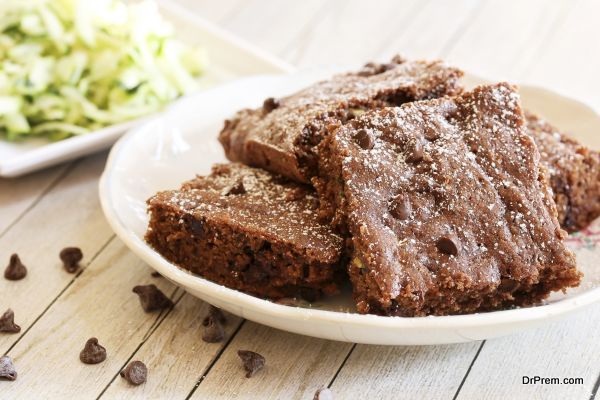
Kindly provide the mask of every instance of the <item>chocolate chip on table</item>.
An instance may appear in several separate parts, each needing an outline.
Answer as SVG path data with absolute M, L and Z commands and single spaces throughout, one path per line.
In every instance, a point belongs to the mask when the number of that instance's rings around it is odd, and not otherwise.
M 17 377 L 17 373 L 14 365 L 12 359 L 8 356 L 2 356 L 0 359 L 0 379 L 15 381 Z
M 153 284 L 148 285 L 139 285 L 134 287 L 133 290 L 134 293 L 138 294 L 140 301 L 141 305 L 145 312 L 150 312 L 152 311 L 165 309 L 173 306 L 173 302 L 161 291 Z
M 66 247 L 60 252 L 59 256 L 63 263 L 65 270 L 70 273 L 74 273 L 78 271 L 79 267 L 79 262 L 83 259 L 83 254 L 80 248 L 74 247 Z
M 135 385 L 139 385 L 146 382 L 148 370 L 146 366 L 143 362 L 139 361 L 132 361 L 120 372 L 120 376 L 127 380 L 131 384 Z
M 222 323 L 218 319 L 214 317 L 209 316 L 207 324 L 205 328 L 202 336 L 202 340 L 208 343 L 215 343 L 222 342 L 225 336 L 225 334 Z
M 20 326 L 16 325 L 14 321 L 14 314 L 13 310 L 9 308 L 4 313 L 0 318 L 0 332 L 7 333 L 19 333 L 21 330 Z
M 222 324 L 226 324 L 227 320 L 225 316 L 220 309 L 214 306 L 210 305 L 210 307 L 207 315 L 202 322 L 203 326 L 208 326 L 210 322 L 211 319 L 216 320 L 220 323 Z
M 319 388 L 315 393 L 313 400 L 333 400 L 333 392 L 328 388 Z
M 159 273 L 160 272 L 154 271 L 151 274 L 151 276 L 155 278 L 159 278 L 163 276 Z
M 240 178 L 236 183 L 229 187 L 224 190 L 223 194 L 224 196 L 245 194 L 246 190 L 244 186 L 243 182 Z
M 105 348 L 99 344 L 97 338 L 93 337 L 93 338 L 88 339 L 83 350 L 80 353 L 80 359 L 83 363 L 88 364 L 96 364 L 101 362 L 105 360 L 107 355 Z
M 20 280 L 24 278 L 27 274 L 27 268 L 22 263 L 18 255 L 16 254 L 12 254 L 8 265 L 5 270 L 4 275 L 5 279 L 10 280 Z
M 239 350 L 238 355 L 241 359 L 243 363 L 244 368 L 246 372 L 246 377 L 249 378 L 264 367 L 266 361 L 264 357 L 258 353 L 246 350 Z
M 457 256 L 458 252 L 458 248 L 455 242 L 452 238 L 445 236 L 443 237 L 442 237 L 436 242 L 436 246 L 439 251 L 446 254 L 454 256 Z
M 364 129 L 361 129 L 357 131 L 357 132 L 353 137 L 356 142 L 362 149 L 369 150 L 373 148 L 374 146 L 374 141 L 371 135 Z
M 263 110 L 267 113 L 268 113 L 276 109 L 280 106 L 280 102 L 276 99 L 271 97 L 266 99 L 263 104 Z
M 409 200 L 407 196 L 400 194 L 393 198 L 390 203 L 389 210 L 391 215 L 395 218 L 401 220 L 405 220 L 409 218 L 411 213 L 411 205 Z

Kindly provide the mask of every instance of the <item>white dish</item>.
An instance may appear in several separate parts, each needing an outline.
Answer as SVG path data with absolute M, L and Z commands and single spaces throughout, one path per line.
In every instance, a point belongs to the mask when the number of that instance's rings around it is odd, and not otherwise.
M 579 264 L 586 276 L 581 286 L 567 293 L 554 295 L 547 304 L 536 307 L 458 316 L 414 318 L 385 317 L 355 314 L 349 293 L 303 307 L 281 305 L 226 288 L 189 273 L 171 264 L 145 244 L 143 237 L 147 224 L 145 200 L 157 191 L 175 187 L 196 174 L 208 173 L 213 163 L 226 161 L 216 138 L 224 119 L 240 108 L 258 106 L 265 97 L 288 94 L 330 73 L 322 70 L 282 76 L 267 76 L 244 79 L 198 94 L 175 103 L 162 115 L 129 132 L 112 150 L 100 183 L 100 194 L 102 206 L 109 223 L 128 247 L 164 276 L 194 295 L 244 318 L 287 331 L 334 340 L 388 345 L 453 343 L 484 339 L 507 334 L 559 318 L 600 300 L 600 270 L 595 264 L 600 256 L 600 219 L 588 233 L 571 238 L 572 246 L 577 253 Z M 551 115 L 558 125 L 573 132 L 588 145 L 600 146 L 594 132 L 600 131 L 600 117 L 585 105 L 543 89 L 522 85 L 521 92 L 525 104 L 541 114 Z M 469 82 L 482 82 L 470 75 Z
M 167 0 L 157 0 L 161 14 L 176 27 L 177 36 L 188 43 L 201 46 L 207 50 L 210 62 L 208 69 L 200 80 L 202 88 L 212 87 L 241 77 L 259 74 L 273 74 L 292 71 L 292 67 L 261 51 L 207 21 L 192 14 L 180 6 Z M 99 130 L 83 136 L 78 136 L 56 142 L 51 142 L 41 138 L 29 140 L 21 143 L 13 143 L 0 140 L 0 177 L 13 177 L 108 148 L 129 129 L 141 123 L 149 117 L 145 117 Z

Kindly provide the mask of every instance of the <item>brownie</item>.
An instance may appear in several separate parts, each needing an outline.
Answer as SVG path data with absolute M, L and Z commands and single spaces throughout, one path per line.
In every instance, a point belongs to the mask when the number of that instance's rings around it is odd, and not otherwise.
M 558 212 L 558 219 L 563 229 L 572 232 L 583 229 L 596 218 L 600 216 L 600 153 L 589 149 L 585 147 L 538 116 L 530 112 L 526 112 L 527 127 L 540 152 L 542 161 L 548 169 L 550 182 Z
M 312 188 L 262 170 L 236 164 L 214 165 L 211 175 L 184 183 L 181 189 L 160 192 L 148 200 L 150 219 L 146 240 L 162 256 L 183 268 L 217 283 L 258 296 L 267 298 L 300 297 L 311 301 L 323 294 L 331 295 L 337 292 L 339 282 L 347 278 L 342 252 L 343 239 L 326 224 L 319 222 L 316 211 L 317 199 Z
M 290 96 L 279 99 L 268 98 L 260 109 L 246 109 L 239 112 L 230 120 L 226 121 L 219 138 L 229 159 L 269 170 L 300 182 L 308 183 L 317 171 L 318 159 L 315 148 L 327 134 L 327 125 L 347 122 L 369 109 L 402 104 L 410 101 L 435 98 L 459 93 L 462 89 L 459 83 L 462 72 L 439 61 L 406 61 L 396 56 L 389 64 L 368 63 L 358 72 L 337 75 L 331 79 L 317 83 Z
M 468 313 L 535 304 L 547 297 L 550 292 L 578 285 L 582 276 L 576 269 L 574 256 L 563 243 L 566 233 L 560 228 L 545 169 L 540 163 L 540 156 L 532 139 L 527 133 L 518 95 L 513 86 L 502 84 L 483 86 L 458 96 L 412 103 L 368 112 L 331 133 L 320 145 L 320 178 L 314 179 L 323 204 L 323 214 L 334 218 L 335 227 L 350 234 L 352 256 L 349 271 L 358 312 L 397 316 L 418 316 Z

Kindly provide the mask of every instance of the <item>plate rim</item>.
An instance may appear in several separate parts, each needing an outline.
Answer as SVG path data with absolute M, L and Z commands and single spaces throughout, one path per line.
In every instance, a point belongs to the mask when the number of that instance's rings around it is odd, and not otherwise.
M 210 297 L 221 297 L 226 301 L 257 313 L 267 315 L 274 318 L 283 318 L 321 323 L 323 322 L 356 326 L 399 330 L 424 329 L 446 329 L 450 330 L 476 328 L 486 328 L 508 324 L 531 323 L 553 319 L 572 312 L 580 311 L 591 305 L 600 301 L 600 287 L 593 288 L 568 298 L 549 303 L 531 307 L 459 315 L 414 317 L 394 317 L 317 309 L 283 305 L 228 288 L 193 274 L 169 262 L 125 226 L 122 222 L 110 199 L 110 184 L 118 158 L 128 142 L 138 135 L 150 124 L 164 117 L 171 107 L 178 107 L 176 102 L 162 115 L 156 116 L 145 123 L 132 129 L 122 136 L 111 150 L 99 182 L 99 194 L 101 206 L 109 224 L 125 245 L 143 260 L 167 278 L 184 288 L 190 287 Z M 294 75 L 260 75 L 239 79 L 195 95 L 199 97 L 210 96 L 212 91 L 221 90 L 224 86 L 235 85 L 243 81 L 268 78 L 284 79 Z M 578 100 L 561 94 L 551 89 L 522 83 L 518 86 L 562 97 L 590 110 L 600 117 L 594 108 Z M 476 79 L 490 81 L 475 74 L 464 73 Z

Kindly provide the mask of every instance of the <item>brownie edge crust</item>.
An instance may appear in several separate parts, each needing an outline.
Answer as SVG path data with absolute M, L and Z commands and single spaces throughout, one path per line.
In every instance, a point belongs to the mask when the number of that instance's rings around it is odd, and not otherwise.
M 215 165 L 211 175 L 187 182 L 178 190 L 160 192 L 148 200 L 150 221 L 145 240 L 165 258 L 185 269 L 222 285 L 264 298 L 300 297 L 311 302 L 323 294 L 330 295 L 338 292 L 338 285 L 346 276 L 342 258 L 342 238 L 331 231 L 330 227 L 319 222 L 316 213 L 316 199 L 310 187 L 290 182 L 285 178 L 239 164 Z
M 560 229 L 546 175 L 534 142 L 527 134 L 517 91 L 507 83 L 477 88 L 454 98 L 417 102 L 369 112 L 332 133 L 321 145 L 320 178 L 315 180 L 321 203 L 321 214 L 333 220 L 335 226 L 352 237 L 352 259 L 348 268 L 358 312 L 402 316 L 462 314 L 536 304 L 551 292 L 578 285 L 582 275 L 576 269 L 574 256 L 562 242 L 567 233 Z

